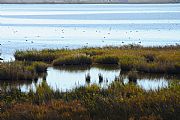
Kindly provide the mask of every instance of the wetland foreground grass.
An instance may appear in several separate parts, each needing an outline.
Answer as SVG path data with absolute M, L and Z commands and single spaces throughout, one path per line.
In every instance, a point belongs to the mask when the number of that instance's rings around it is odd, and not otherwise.
M 14 119 L 18 120 L 22 119 L 31 120 L 31 119 L 38 120 L 69 119 L 73 119 L 77 120 L 82 119 L 93 120 L 91 119 L 100 120 L 124 120 L 126 119 L 131 120 L 135 120 L 139 119 L 144 120 L 180 120 L 180 85 L 179 81 L 175 81 L 167 87 L 154 91 L 146 91 L 137 86 L 133 84 L 127 84 L 125 85 L 118 81 L 114 82 L 106 89 L 102 89 L 97 85 L 91 85 L 84 87 L 80 87 L 68 92 L 60 92 L 59 90 L 53 91 L 47 84 L 45 80 L 41 84 L 36 87 L 36 91 L 29 91 L 28 93 L 24 93 L 17 89 L 12 89 L 9 91 L 1 92 L 0 103 L 0 119 L 5 120 L 10 120 Z
M 130 46 L 113 47 L 95 48 L 90 48 L 72 49 L 74 50 L 66 49 L 48 50 L 50 49 L 38 51 L 36 50 L 21 51 L 17 51 L 15 54 L 15 60 L 36 61 L 49 62 L 53 64 L 54 66 L 71 65 L 76 65 L 105 64 L 118 64 L 120 65 L 122 70 L 127 71 L 134 70 L 142 72 L 151 73 L 161 73 L 174 74 L 180 73 L 180 46 L 178 45 L 174 46 L 154 47 L 145 47 L 133 45 L 128 45 Z

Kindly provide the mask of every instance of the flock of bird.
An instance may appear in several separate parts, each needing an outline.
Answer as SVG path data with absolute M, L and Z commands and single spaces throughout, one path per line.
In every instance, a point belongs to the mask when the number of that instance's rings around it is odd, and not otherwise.
M 101 38 L 104 39 L 108 38 L 108 36 L 106 36 L 111 34 L 111 32 L 107 32 L 107 35 Z M 137 31 L 133 31 L 131 30 L 125 33 L 128 34 L 128 32 L 131 33 L 136 32 L 136 33 L 140 31 L 135 30 Z M 27 43 L 29 41 L 27 36 L 24 37 L 24 38 Z M 18 33 L 18 30 L 13 30 L 13 34 L 14 34 Z M 62 29 L 61 32 L 63 35 L 65 33 L 64 29 Z M 38 35 L 34 37 L 38 38 L 42 38 L 41 37 L 40 35 Z M 94 32 L 99 33 L 97 32 L 101 33 L 102 32 L 97 30 Z M 141 44 L 141 43 L 140 39 L 141 41 L 140 37 L 138 40 L 140 41 L 137 43 Z M 63 39 L 66 37 L 62 36 L 59 38 Z M 34 43 L 34 41 L 30 40 L 30 43 Z M 82 33 L 85 33 L 87 31 L 83 30 Z M 126 41 L 121 41 L 122 44 L 126 43 L 124 42 Z M 90 43 L 87 42 L 84 44 L 88 45 Z M 104 40 L 100 41 L 103 43 L 106 41 Z M 128 39 L 132 39 L 134 38 L 128 37 Z M 74 30 L 77 30 L 75 27 Z M 55 31 L 58 31 L 56 28 Z M 111 27 L 109 30 L 111 31 Z M 160 31 L 159 29 L 158 31 Z M 10 42 L 9 40 L 8 42 Z M 81 34 L 81 33 L 80 32 L 80 34 Z M 1 44 L 0 43 L 0 45 L 1 45 Z
M 106 33 L 107 34 L 103 36 L 101 41 L 99 42 L 104 43 L 105 43 L 105 42 L 109 37 L 110 34 L 111 36 L 111 28 L 108 29 L 110 30 Z M 131 40 L 132 39 L 133 41 L 133 38 L 129 36 L 127 36 L 133 33 L 137 33 L 140 31 L 136 30 L 132 31 L 134 30 L 128 30 L 130 31 L 126 31 L 125 34 L 127 37 L 127 39 Z M 61 34 L 60 38 L 63 39 L 65 39 L 65 36 L 63 35 L 65 32 L 65 30 L 63 29 L 57 30 L 59 29 L 55 29 L 56 32 L 59 32 L 60 30 L 60 36 Z M 24 38 L 26 42 L 30 42 L 32 44 L 36 41 L 31 40 L 26 36 L 24 36 Z M 13 30 L 13 34 L 17 34 L 19 31 L 17 30 Z M 142 42 L 140 38 L 138 40 L 138 44 L 141 44 Z M 126 43 L 125 41 L 120 41 L 120 45 L 121 43 L 122 45 Z M 101 36 L 101 31 L 97 30 L 94 32 L 99 33 L 100 33 Z M 39 35 L 34 36 L 37 38 L 41 38 L 41 36 Z M 90 45 L 88 44 L 92 41 L 88 42 L 87 43 L 86 41 L 85 46 Z M 82 34 L 86 32 L 85 30 L 83 30 L 81 31 L 83 32 L 78 34 Z M 75 32 L 77 29 L 78 28 L 74 28 Z M 65 48 L 66 48 L 70 47 L 66 45 Z M 159 29 L 157 29 L 157 31 L 162 31 Z M 0 43 L 0 46 L 2 46 L 2 43 Z M 7 42 L 12 42 L 10 40 Z M 0 58 L 1 61 L 3 59 L 1 58 Z M 170 28 L 169 31 L 171 30 Z

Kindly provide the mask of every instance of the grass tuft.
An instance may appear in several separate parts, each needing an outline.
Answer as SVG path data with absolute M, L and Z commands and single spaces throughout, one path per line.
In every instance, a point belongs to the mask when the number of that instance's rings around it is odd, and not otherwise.
M 47 69 L 48 65 L 46 63 L 40 62 L 34 62 L 32 65 L 37 73 L 42 73 L 47 71 Z
M 90 57 L 83 55 L 79 55 L 77 56 L 73 56 L 61 58 L 59 58 L 53 61 L 53 65 L 56 66 L 71 65 L 91 65 L 92 63 L 92 61 Z

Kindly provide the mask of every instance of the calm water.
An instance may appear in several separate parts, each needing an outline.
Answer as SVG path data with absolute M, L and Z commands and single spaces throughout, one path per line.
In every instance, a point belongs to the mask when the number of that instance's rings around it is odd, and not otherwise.
M 5 4 L 0 4 L 0 58 L 2 58 L 6 61 L 10 60 L 14 60 L 13 55 L 16 50 L 37 49 L 54 48 L 52 49 L 61 48 L 72 48 L 91 47 L 113 45 L 117 46 L 127 44 L 140 44 L 144 46 L 159 46 L 180 44 L 180 4 L 135 4 L 131 5 L 123 4 L 104 4 L 99 5 L 93 4 L 50 4 L 31 4 L 26 4 L 17 5 L 13 4 L 9 5 Z M 104 81 L 99 85 L 105 87 L 114 81 L 115 76 L 123 76 L 124 83 L 128 83 L 127 74 L 121 74 L 119 69 L 114 69 L 109 70 L 95 67 L 91 68 L 76 68 L 72 69 L 64 68 L 57 69 L 53 68 L 48 68 L 46 79 L 47 83 L 54 89 L 58 88 L 63 91 L 72 89 L 73 88 L 86 85 L 85 76 L 89 72 L 91 76 L 91 80 L 90 84 L 96 83 L 99 84 L 98 75 L 99 73 L 103 74 Z M 145 75 L 138 79 L 136 84 L 147 90 L 167 86 L 172 77 L 164 77 L 164 75 Z M 35 87 L 35 83 L 30 81 L 18 81 L 14 82 L 7 82 L 16 87 L 20 87 L 24 92 Z M 37 85 L 41 82 L 43 78 L 39 78 Z
M 130 83 L 129 82 L 128 77 L 128 73 L 124 72 L 123 72 L 118 68 L 120 67 L 109 67 L 95 66 L 93 67 L 71 67 L 55 68 L 49 67 L 47 71 L 46 77 L 46 81 L 50 87 L 54 89 L 54 90 L 58 89 L 62 91 L 68 91 L 80 86 L 86 86 L 90 84 L 95 84 L 99 85 L 103 88 L 107 88 L 115 79 L 115 77 L 121 77 L 124 84 Z M 167 87 L 170 82 L 175 79 L 177 80 L 180 79 L 180 76 L 167 75 L 159 74 L 138 74 L 138 78 L 136 83 L 135 84 L 146 90 L 155 90 L 159 88 Z M 2 87 L 4 82 L 10 86 L 12 87 L 19 88 L 23 91 L 26 92 L 30 90 L 30 89 L 34 89 L 35 91 L 35 86 L 41 83 L 43 79 L 42 77 L 39 77 L 38 81 L 0 81 L 0 88 Z M 89 73 L 91 77 L 90 83 L 86 81 L 85 76 Z M 98 74 L 102 74 L 103 78 L 103 80 L 101 83 L 99 80 Z
M 0 4 L 0 52 L 2 53 L 1 57 L 5 60 L 13 59 L 13 54 L 15 50 L 23 49 L 27 49 L 60 48 L 77 48 L 85 46 L 94 46 L 119 45 L 135 43 L 136 44 L 140 44 L 146 46 L 171 45 L 180 44 L 180 4 L 135 4 L 131 5 L 123 4 L 103 4 L 99 5 L 93 4 L 39 4 L 19 4 L 14 5 Z

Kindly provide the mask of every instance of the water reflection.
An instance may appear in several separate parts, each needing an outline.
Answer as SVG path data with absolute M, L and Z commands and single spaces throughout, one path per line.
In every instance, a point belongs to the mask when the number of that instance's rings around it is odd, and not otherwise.
M 104 80 L 108 80 L 108 82 L 106 81 L 101 81 L 100 87 L 105 87 L 113 81 L 114 81 L 115 76 L 118 76 L 120 71 L 119 69 L 110 69 L 104 68 L 104 69 L 97 67 L 89 67 L 87 66 L 80 69 L 75 69 L 75 67 L 70 67 L 52 68 L 53 67 L 48 68 L 47 74 L 48 74 L 46 79 L 48 84 L 54 88 L 58 88 L 63 91 L 72 89 L 73 88 L 80 86 L 84 86 L 88 84 L 99 84 L 99 74 L 103 75 Z M 87 78 L 88 75 L 90 78 L 91 79 Z
M 1 79 L 0 84 L 0 90 L 5 91 L 3 92 L 8 91 L 12 89 L 21 88 L 19 89 L 25 88 L 29 89 L 28 85 L 29 86 L 33 86 L 33 84 L 36 84 L 32 81 L 26 80 L 14 81 L 8 80 L 10 81 L 5 80 L 7 81 L 2 81 Z
M 127 84 L 130 82 L 129 79 L 129 72 L 124 72 L 120 70 L 119 66 L 91 66 L 84 66 L 82 67 L 75 66 L 71 67 L 59 67 L 57 68 L 49 67 L 46 74 L 42 74 L 37 81 L 5 81 L 6 87 L 8 85 L 7 90 L 14 87 L 15 88 L 19 88 L 23 91 L 26 92 L 30 90 L 31 89 L 35 90 L 36 85 L 40 84 L 45 79 L 49 86 L 55 90 L 58 89 L 62 91 L 68 91 L 80 86 L 85 86 L 93 84 L 97 84 L 101 86 L 103 88 L 107 88 L 112 82 L 116 80 L 120 80 L 123 84 Z M 180 75 L 170 75 L 158 74 L 154 74 L 136 73 L 137 78 L 136 79 L 136 80 L 132 82 L 146 90 L 153 90 L 164 87 L 168 86 L 169 82 L 172 80 L 176 79 L 176 80 L 180 79 Z M 4 81 L 0 81 L 0 88 L 4 87 Z
M 85 86 L 89 84 L 98 84 L 102 87 L 106 87 L 113 82 L 117 78 L 121 78 L 124 83 L 129 83 L 128 72 L 124 72 L 120 70 L 119 66 L 92 66 L 94 67 L 87 66 L 81 67 L 75 66 L 71 67 L 61 67 L 57 68 L 49 67 L 47 72 L 47 76 L 46 78 L 47 82 L 52 88 L 57 89 L 57 88 L 63 91 L 69 90 L 80 86 Z M 176 75 L 155 74 L 154 74 L 137 73 L 137 79 L 136 84 L 147 90 L 154 89 L 155 89 L 168 86 L 169 81 L 173 79 L 179 79 L 180 77 Z M 87 76 L 88 74 L 89 78 L 87 80 Z
M 142 88 L 146 90 L 155 90 L 160 88 L 167 87 L 169 83 L 173 80 L 179 80 L 180 78 L 180 76 L 178 75 L 174 75 L 168 74 L 170 75 L 164 74 L 158 74 L 142 73 L 137 73 L 137 81 L 135 81 L 135 85 L 136 84 Z M 128 74 L 128 72 L 121 71 L 120 74 L 121 79 L 123 79 L 124 84 L 125 84 L 129 83 Z

